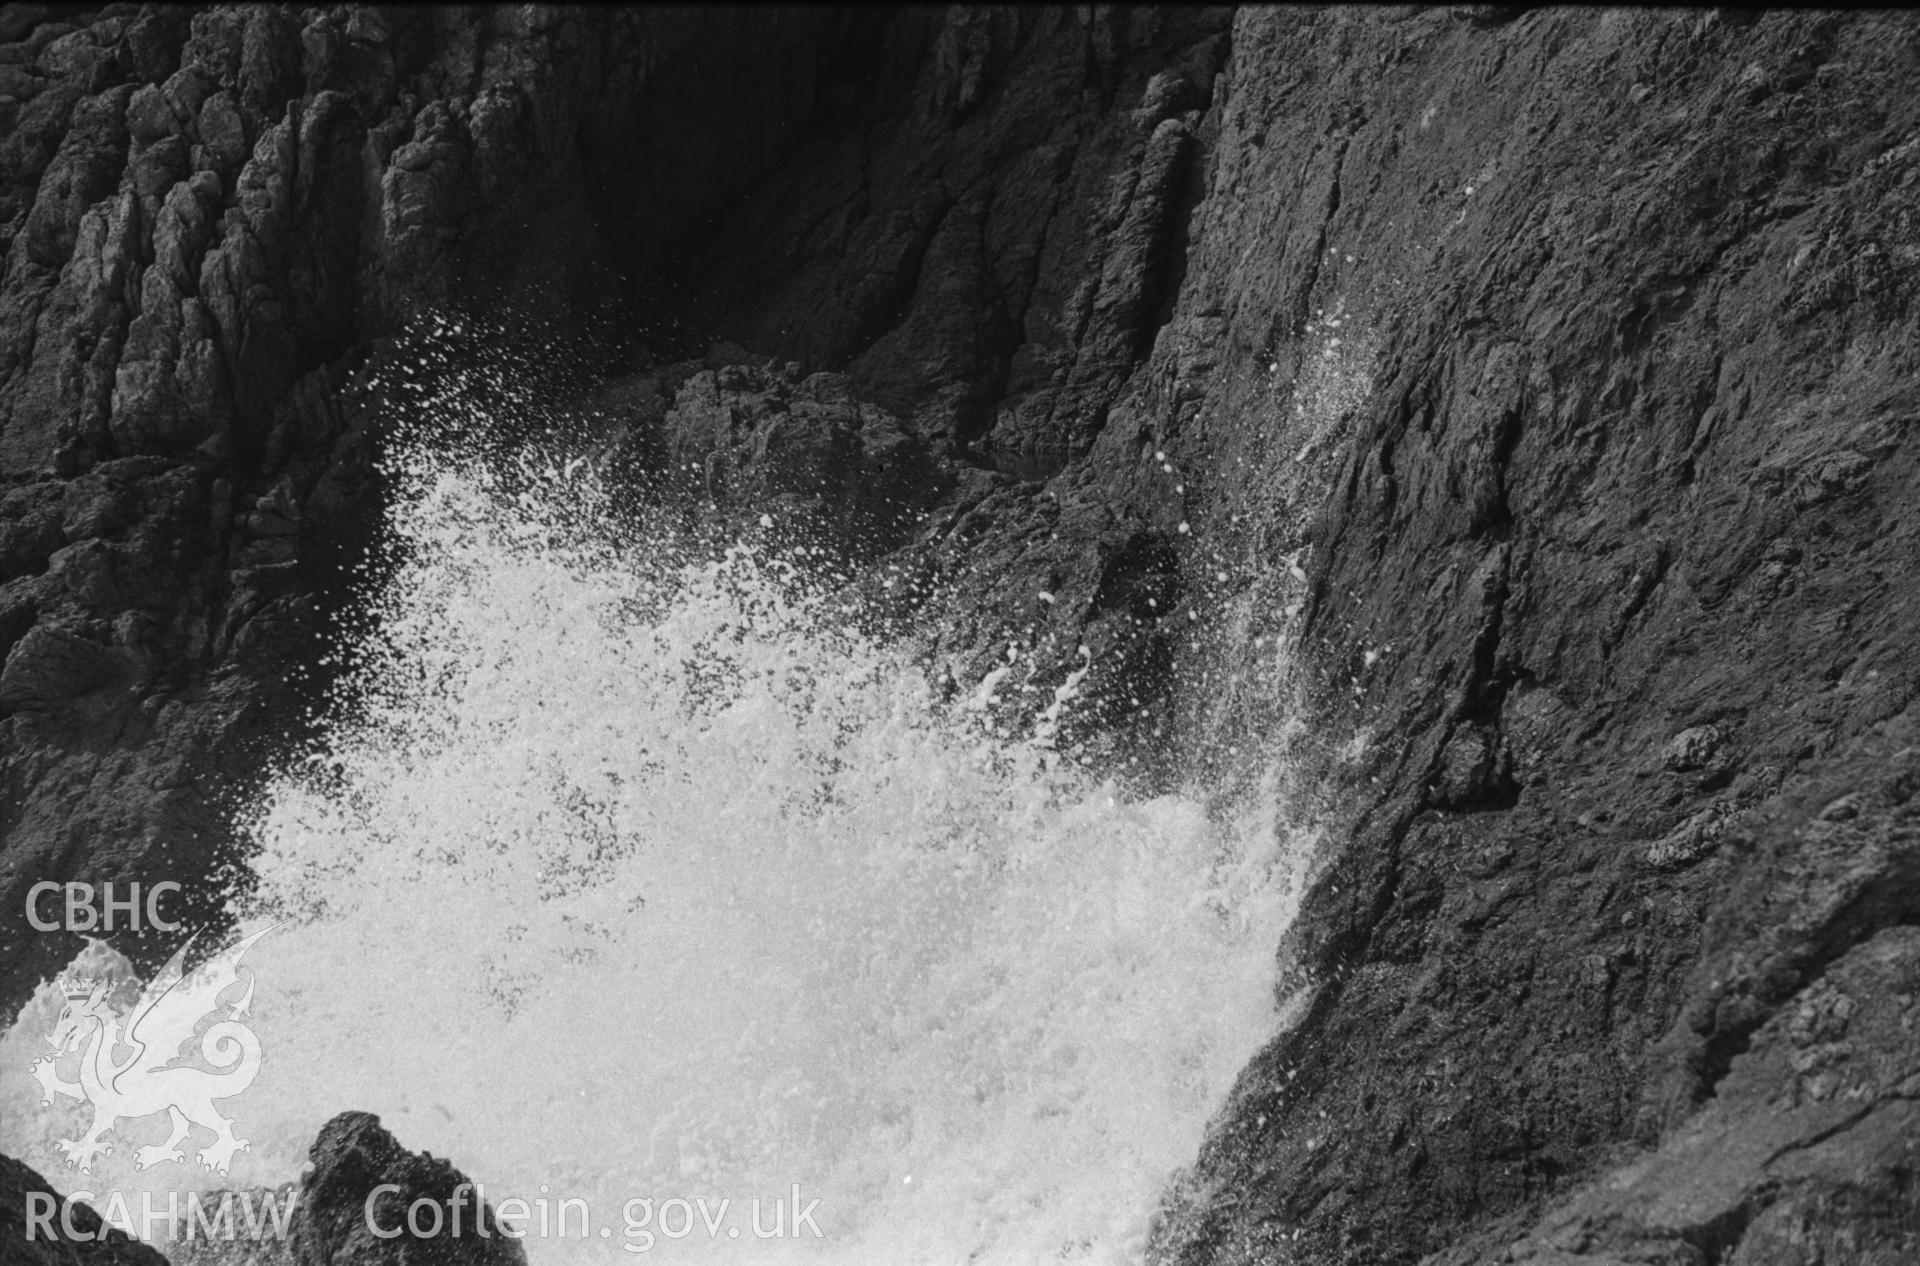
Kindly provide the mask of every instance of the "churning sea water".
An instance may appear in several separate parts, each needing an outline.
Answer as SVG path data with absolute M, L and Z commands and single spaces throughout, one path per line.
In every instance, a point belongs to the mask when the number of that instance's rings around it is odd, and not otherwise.
M 257 846 L 255 890 L 234 900 L 243 926 L 278 925 L 246 954 L 263 1057 L 257 1081 L 222 1106 L 251 1145 L 222 1177 L 186 1161 L 133 1170 L 133 1148 L 167 1133 L 163 1115 L 119 1124 L 116 1151 L 84 1175 L 66 1170 L 54 1143 L 85 1128 L 85 1106 L 42 1096 L 27 1075 L 62 1000 L 50 981 L 0 1046 L 1 1144 L 68 1190 L 157 1192 L 277 1184 L 297 1177 L 318 1127 L 343 1108 L 374 1111 L 404 1146 L 446 1158 L 485 1185 L 488 1202 L 523 1198 L 533 1263 L 682 1257 L 879 1263 L 1137 1261 L 1165 1184 L 1195 1153 L 1235 1074 L 1276 1027 L 1273 950 L 1291 913 L 1300 856 L 1258 795 L 1229 812 L 1177 796 L 1133 800 L 1066 760 L 1049 736 L 994 734 L 965 703 L 943 705 L 908 653 L 860 634 L 798 550 L 780 556 L 747 540 L 718 555 L 617 529 L 589 466 L 522 462 L 511 472 L 419 445 L 392 458 L 389 534 L 398 562 L 378 585 L 317 744 L 286 763 L 239 825 Z M 125 974 L 124 961 L 95 945 L 80 967 Z M 567 1200 L 557 1231 L 537 1214 Z

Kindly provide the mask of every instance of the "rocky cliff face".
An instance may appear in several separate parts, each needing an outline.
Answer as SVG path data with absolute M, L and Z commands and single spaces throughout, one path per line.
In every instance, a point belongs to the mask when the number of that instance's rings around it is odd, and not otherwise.
M 32 882 L 209 877 L 227 858 L 225 806 L 299 722 L 325 632 L 380 496 L 369 465 L 382 437 L 357 391 L 418 313 L 485 310 L 597 349 L 605 373 L 569 386 L 636 476 L 675 471 L 715 504 L 774 505 L 841 524 L 895 583 L 893 609 L 960 684 L 1027 647 L 1014 714 L 1091 657 L 1090 750 L 1147 780 L 1232 777 L 1231 752 L 1283 748 L 1324 857 L 1281 965 L 1297 1023 L 1249 1068 L 1206 1149 L 1169 1200 L 1158 1251 L 1176 1262 L 1893 1262 L 1920 1250 L 1911 1002 L 1919 982 L 1914 531 L 1920 63 L 1912 21 L 1888 15 L 1508 9 L 782 11 L 778 13 L 118 7 L 8 16 L 0 33 L 0 469 L 0 726 L 5 728 L 0 905 L 8 1005 L 72 948 L 23 924 Z
M 1914 488 L 1914 150 L 1903 89 L 1916 74 L 1909 25 L 1800 13 L 1734 25 L 1718 14 L 1547 13 L 1489 27 L 1420 15 L 1242 15 L 1190 290 L 1227 320 L 1215 343 L 1287 358 L 1287 332 L 1334 311 L 1374 341 L 1365 396 L 1325 460 L 1326 488 L 1300 526 L 1308 592 L 1298 635 L 1341 827 L 1298 933 L 1308 1017 L 1258 1061 L 1193 1179 L 1201 1208 L 1172 1238 L 1179 1260 L 1409 1261 L 1503 1218 L 1447 1260 L 1496 1260 L 1532 1211 L 1639 1147 L 1660 1148 L 1544 1223 L 1517 1260 L 1890 1260 L 1913 1250 L 1911 1055 L 1872 1036 L 1911 993 L 1914 889 L 1914 542 L 1904 507 Z M 1245 424 L 1234 386 L 1209 386 L 1189 443 Z M 1284 191 L 1285 240 L 1239 208 L 1259 191 Z

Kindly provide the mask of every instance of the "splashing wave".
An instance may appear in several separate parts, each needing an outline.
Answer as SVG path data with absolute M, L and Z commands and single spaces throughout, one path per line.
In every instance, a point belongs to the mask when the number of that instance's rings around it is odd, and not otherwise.
M 296 1174 L 318 1125 L 348 1106 L 376 1112 L 406 1146 L 444 1156 L 486 1183 L 490 1197 L 581 1197 L 615 1239 L 527 1240 L 533 1262 L 623 1258 L 617 1210 L 630 1198 L 817 1198 L 822 1240 L 721 1242 L 739 1255 L 855 1261 L 1138 1260 L 1157 1195 L 1190 1158 L 1233 1076 L 1274 1025 L 1272 951 L 1291 909 L 1290 858 L 1268 805 L 1225 816 L 1175 796 L 1136 803 L 1071 767 L 1045 743 L 1008 744 L 943 711 L 905 653 L 862 637 L 805 576 L 804 558 L 776 559 L 743 544 L 712 560 L 609 531 L 606 500 L 586 471 L 523 467 L 503 480 L 481 465 L 414 450 L 398 459 L 390 529 L 402 560 L 378 592 L 322 743 L 287 766 L 247 817 L 260 883 L 237 914 L 287 920 L 249 953 L 264 1066 L 253 1088 L 224 1106 L 253 1145 L 226 1182 L 171 1164 L 134 1175 L 123 1160 L 164 1121 L 125 1122 L 105 1174 L 62 1175 L 50 1142 L 83 1124 L 73 1104 L 8 1113 L 0 1142 L 71 1190 L 281 1183 Z M 51 988 L 22 1015 L 0 1054 L 8 1103 L 39 1103 L 22 1071 L 49 1024 Z M 705 1231 L 657 1251 L 707 1246 Z

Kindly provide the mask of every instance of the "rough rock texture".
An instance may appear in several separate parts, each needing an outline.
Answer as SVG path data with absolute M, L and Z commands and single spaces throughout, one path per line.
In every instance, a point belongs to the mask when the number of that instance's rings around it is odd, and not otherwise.
M 65 1214 L 82 1238 L 68 1237 L 60 1215 L 61 1196 L 53 1186 L 27 1166 L 11 1158 L 0 1155 L 0 1244 L 5 1244 L 4 1260 L 17 1266 L 166 1266 L 168 1260 L 152 1247 L 131 1240 L 124 1231 L 104 1224 L 96 1211 L 83 1202 L 75 1202 Z M 44 1237 L 45 1228 L 36 1219 L 32 1225 L 33 1239 L 29 1239 L 29 1215 L 43 1212 L 39 1205 L 29 1209 L 29 1194 L 39 1193 L 56 1201 L 50 1224 L 54 1239 Z
M 524 1266 L 527 1256 L 519 1241 L 504 1235 L 488 1206 L 468 1187 L 469 1179 L 444 1160 L 405 1151 L 371 1113 L 345 1111 L 325 1124 L 309 1153 L 314 1168 L 303 1178 L 288 1243 L 295 1266 L 328 1266 L 339 1261 L 359 1264 L 453 1262 L 478 1266 Z M 441 1207 L 440 1235 L 418 1238 L 406 1224 L 408 1210 L 423 1198 Z M 381 1230 L 402 1229 L 404 1233 L 390 1238 L 377 1237 L 369 1226 L 368 1197 L 382 1184 L 400 1188 L 375 1196 L 370 1216 Z M 435 1224 L 422 1208 L 417 1225 L 424 1230 Z
M 21 895 L 35 879 L 202 878 L 222 856 L 226 801 L 296 725 L 318 678 L 301 676 L 377 507 L 374 418 L 353 391 L 417 312 L 504 307 L 607 348 L 605 381 L 578 384 L 621 468 L 672 479 L 704 506 L 832 523 L 878 563 L 871 588 L 962 690 L 992 673 L 1004 723 L 1024 727 L 1082 667 L 1086 749 L 1156 781 L 1230 782 L 1253 751 L 1287 754 L 1298 808 L 1327 849 L 1281 961 L 1297 1023 L 1249 1067 L 1202 1155 L 1170 1196 L 1157 1251 L 1176 1262 L 1897 1262 L 1916 1253 L 1910 1017 L 1915 957 L 1916 425 L 1920 28 L 1901 15 L 1564 10 L 1482 5 L 1419 9 L 735 11 L 147 9 L 125 6 L 0 23 L 0 461 L 1 995 L 10 1005 L 72 945 L 21 927 Z
M 1656 1180 L 1608 1197 L 1610 1214 L 1668 1237 L 1647 1261 L 1812 1261 L 1818 1233 L 1788 1256 L 1780 1230 L 1804 1217 L 1855 1237 L 1819 1260 L 1877 1260 L 1920 1233 L 1904 1117 L 1844 1120 L 1792 1180 L 1763 1180 L 1749 1138 L 1776 1111 L 1735 1058 L 1784 1059 L 1771 1045 L 1850 953 L 1920 914 L 1901 752 L 1920 673 L 1916 628 L 1914 283 L 1920 255 L 1912 86 L 1920 74 L 1910 21 L 1800 13 L 1735 25 L 1720 15 L 1537 11 L 1488 30 L 1435 14 L 1242 15 L 1215 176 L 1188 282 L 1236 317 L 1221 340 L 1245 346 L 1326 311 L 1373 343 L 1367 399 L 1348 416 L 1325 498 L 1301 525 L 1309 593 L 1299 633 L 1311 713 L 1325 726 L 1318 767 L 1342 805 L 1334 850 L 1293 936 L 1307 1017 L 1253 1065 L 1192 1178 L 1201 1206 L 1167 1237 L 1177 1261 L 1405 1262 L 1442 1249 L 1466 1227 L 1532 1210 L 1632 1147 L 1691 1138 L 1686 1168 L 1721 1185 L 1712 1212 L 1627 1208 L 1672 1191 Z M 1273 237 L 1231 218 L 1234 188 L 1268 189 L 1297 180 L 1287 248 L 1238 262 Z M 1892 779 L 1883 815 L 1842 844 L 1805 823 L 1830 799 Z M 1891 1050 L 1885 1081 L 1862 1075 L 1863 1097 L 1901 1093 Z M 1823 782 L 1807 762 L 1840 753 Z

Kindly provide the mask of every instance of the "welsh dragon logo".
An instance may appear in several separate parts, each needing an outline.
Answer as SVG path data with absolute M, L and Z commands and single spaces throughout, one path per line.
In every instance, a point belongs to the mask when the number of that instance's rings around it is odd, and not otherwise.
M 111 1155 L 114 1147 L 101 1141 L 121 1120 L 168 1112 L 171 1128 L 166 1141 L 135 1150 L 136 1168 L 185 1159 L 180 1147 L 195 1125 L 214 1132 L 214 1143 L 196 1153 L 201 1166 L 225 1175 L 235 1152 L 249 1149 L 248 1141 L 234 1136 L 233 1122 L 214 1107 L 214 1099 L 229 1099 L 249 1088 L 262 1064 L 260 1042 L 244 1022 L 253 996 L 253 969 L 243 977 L 237 971 L 240 958 L 270 927 L 243 938 L 188 973 L 182 969 L 192 938 L 176 952 L 122 1020 L 107 1004 L 111 981 L 69 977 L 60 983 L 67 1000 L 48 1042 L 56 1054 L 35 1060 L 30 1071 L 52 1104 L 55 1094 L 93 1104 L 93 1123 L 81 1138 L 57 1141 L 69 1168 L 90 1173 L 96 1155 Z M 199 1034 L 198 1052 L 216 1072 L 180 1063 L 184 1048 L 204 1021 L 224 1010 L 226 1015 Z M 78 1047 L 81 1051 L 77 1081 L 64 1080 L 55 1065 Z M 244 982 L 244 994 L 222 1007 L 221 994 Z

